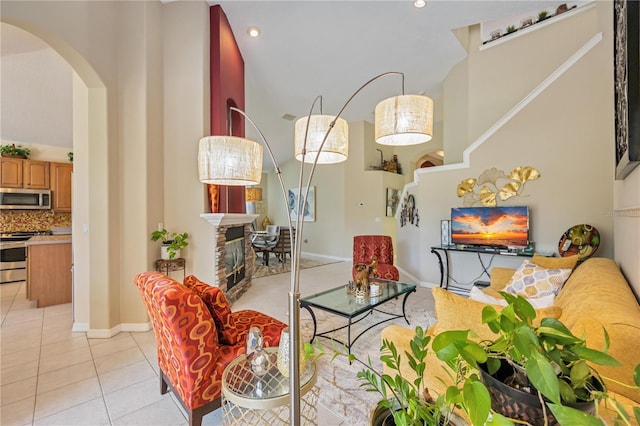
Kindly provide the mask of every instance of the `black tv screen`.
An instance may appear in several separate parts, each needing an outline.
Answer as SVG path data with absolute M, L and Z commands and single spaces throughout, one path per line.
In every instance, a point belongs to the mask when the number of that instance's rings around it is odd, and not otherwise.
M 527 206 L 506 206 L 504 207 L 468 207 L 451 209 L 451 229 L 452 243 L 460 245 L 503 247 L 527 247 L 529 242 L 529 212 Z

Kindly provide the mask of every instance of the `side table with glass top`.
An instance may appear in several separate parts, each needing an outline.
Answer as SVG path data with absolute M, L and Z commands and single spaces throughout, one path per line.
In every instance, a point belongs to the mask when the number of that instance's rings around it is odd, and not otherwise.
M 250 361 L 244 354 L 234 360 L 225 368 L 222 378 L 222 403 L 223 425 L 289 425 L 289 379 L 280 373 L 277 367 L 277 347 L 263 348 L 269 354 L 270 367 L 264 375 L 260 376 L 253 372 Z M 301 394 L 301 421 L 303 425 L 317 425 L 317 413 L 318 389 L 315 385 L 317 373 L 315 363 L 307 359 L 300 378 Z

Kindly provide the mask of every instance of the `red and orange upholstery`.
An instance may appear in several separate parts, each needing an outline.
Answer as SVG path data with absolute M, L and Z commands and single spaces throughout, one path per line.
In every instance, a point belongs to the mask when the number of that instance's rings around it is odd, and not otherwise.
M 359 263 L 370 265 L 374 256 L 377 258 L 377 271 L 380 278 L 399 281 L 399 271 L 394 265 L 394 258 L 392 237 L 385 235 L 359 235 L 353 237 L 353 260 L 354 266 L 352 273 L 355 280 L 356 272 L 355 265 Z
M 178 398 L 189 415 L 189 425 L 194 426 L 200 425 L 204 415 L 220 407 L 222 373 L 227 365 L 238 356 L 245 353 L 245 338 L 250 327 L 255 326 L 261 329 L 265 347 L 278 346 L 281 332 L 287 325 L 271 317 L 256 311 L 245 310 L 232 313 L 224 294 L 217 288 L 201 282 L 193 276 L 186 277 L 184 285 L 158 272 L 147 272 L 136 275 L 134 281 L 141 294 L 149 315 L 156 336 L 161 390 L 162 395 L 170 389 Z M 232 345 L 224 342 L 236 340 Z

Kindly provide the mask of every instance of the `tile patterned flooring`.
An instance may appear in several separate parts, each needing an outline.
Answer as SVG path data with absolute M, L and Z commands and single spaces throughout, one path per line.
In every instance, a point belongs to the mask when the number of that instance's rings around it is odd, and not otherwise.
M 72 333 L 72 311 L 71 303 L 37 309 L 25 298 L 25 283 L 1 284 L 0 373 L 0 424 L 5 426 L 44 425 L 188 425 L 186 416 L 171 394 L 160 395 L 154 332 L 123 332 L 109 339 L 88 339 L 84 333 Z M 249 291 L 234 304 L 233 310 L 255 309 L 287 322 L 287 298 L 290 274 L 286 273 L 255 279 Z M 350 275 L 351 263 L 340 262 L 301 271 L 301 292 L 303 296 L 337 285 Z M 346 425 L 342 418 L 322 406 L 318 406 L 318 425 Z M 221 425 L 221 410 L 217 410 L 204 417 L 203 425 Z

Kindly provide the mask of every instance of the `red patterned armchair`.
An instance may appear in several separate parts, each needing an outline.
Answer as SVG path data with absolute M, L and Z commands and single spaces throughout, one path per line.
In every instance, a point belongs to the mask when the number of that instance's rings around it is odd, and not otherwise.
M 158 272 L 147 272 L 136 275 L 134 281 L 141 294 L 152 324 L 156 338 L 160 379 L 160 393 L 165 394 L 170 389 L 180 401 L 189 415 L 189 425 L 196 426 L 201 424 L 203 416 L 219 407 L 221 403 L 222 374 L 226 366 L 238 356 L 245 353 L 245 338 L 250 327 L 255 326 L 262 330 L 264 347 L 278 346 L 281 332 L 287 325 L 271 317 L 256 311 L 244 310 L 233 313 L 223 293 L 217 288 L 201 282 L 193 275 L 185 277 L 184 285 Z
M 359 263 L 370 265 L 374 256 L 377 258 L 377 271 L 380 278 L 392 280 L 396 281 L 399 280 L 399 271 L 394 265 L 393 243 L 391 236 L 381 235 L 359 235 L 353 237 L 353 259 L 354 267 L 352 273 L 355 280 L 356 274 L 355 265 Z

